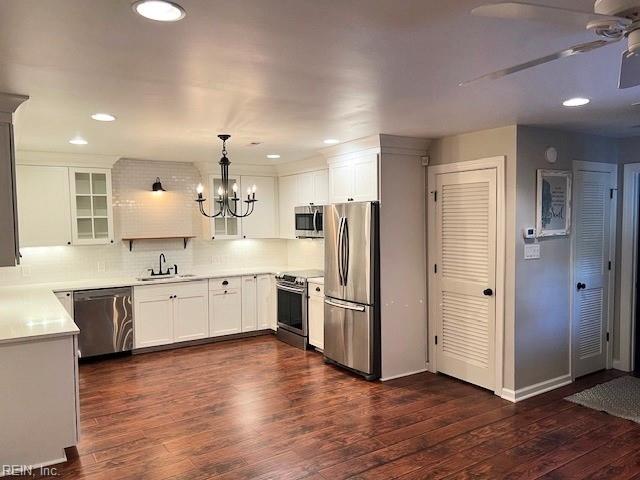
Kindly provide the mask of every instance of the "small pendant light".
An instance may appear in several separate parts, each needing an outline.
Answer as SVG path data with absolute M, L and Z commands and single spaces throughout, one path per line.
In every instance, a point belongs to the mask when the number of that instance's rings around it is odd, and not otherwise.
M 159 177 L 158 176 L 153 184 L 152 189 L 153 192 L 162 192 L 166 191 L 163 187 L 162 185 Z

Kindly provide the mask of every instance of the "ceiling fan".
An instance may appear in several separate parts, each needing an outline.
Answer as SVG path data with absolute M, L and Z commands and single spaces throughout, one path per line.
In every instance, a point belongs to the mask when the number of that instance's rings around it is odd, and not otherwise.
M 495 80 L 542 64 L 579 54 L 587 53 L 626 39 L 628 43 L 628 50 L 623 53 L 619 82 L 619 88 L 624 89 L 640 85 L 640 0 L 595 0 L 594 13 L 584 12 L 522 2 L 504 2 L 480 6 L 471 11 L 476 16 L 519 20 L 538 21 L 573 26 L 593 32 L 599 39 L 570 47 L 552 54 L 463 82 L 459 85 L 463 86 L 485 79 Z

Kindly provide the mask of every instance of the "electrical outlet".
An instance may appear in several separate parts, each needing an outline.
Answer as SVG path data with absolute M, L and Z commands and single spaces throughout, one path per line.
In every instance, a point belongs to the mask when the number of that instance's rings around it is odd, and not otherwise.
M 22 265 L 21 268 L 21 272 L 23 277 L 31 277 L 32 273 L 32 267 L 29 265 Z
M 98 261 L 97 264 L 97 269 L 98 273 L 102 273 L 106 272 L 106 262 L 104 261 Z

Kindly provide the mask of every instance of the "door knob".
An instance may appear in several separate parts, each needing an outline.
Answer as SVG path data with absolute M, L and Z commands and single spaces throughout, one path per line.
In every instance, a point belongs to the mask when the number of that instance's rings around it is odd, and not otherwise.
M 582 283 L 579 282 L 577 285 L 577 290 L 579 291 L 583 289 L 586 289 L 586 284 Z
M 484 290 L 483 293 L 486 296 L 492 296 L 493 294 L 493 290 L 489 288 L 488 288 Z

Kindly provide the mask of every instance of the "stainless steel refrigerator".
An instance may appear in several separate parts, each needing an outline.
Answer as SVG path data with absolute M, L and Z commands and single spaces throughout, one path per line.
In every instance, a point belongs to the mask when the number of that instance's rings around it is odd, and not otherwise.
M 372 380 L 380 377 L 379 244 L 379 204 L 375 202 L 361 202 L 331 205 L 324 207 L 325 247 L 325 294 L 324 355 L 328 361 L 347 368 Z

